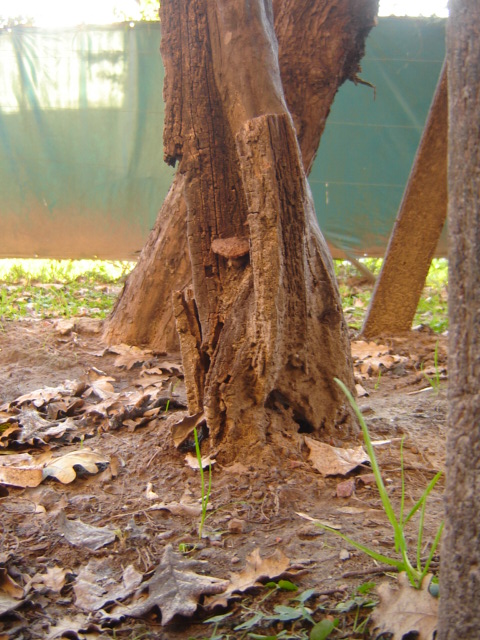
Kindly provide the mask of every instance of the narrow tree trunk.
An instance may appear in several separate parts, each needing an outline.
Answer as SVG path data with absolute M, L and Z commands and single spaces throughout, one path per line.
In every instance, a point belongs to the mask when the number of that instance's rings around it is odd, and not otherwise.
M 449 199 L 448 210 L 449 240 L 449 406 L 445 496 L 446 518 L 441 560 L 440 584 L 441 602 L 437 640 L 477 640 L 480 636 L 480 345 L 480 281 L 479 276 L 480 246 L 480 7 L 477 0 L 451 0 L 447 37 L 447 52 L 449 91 L 449 155 L 448 178 Z
M 294 121 L 305 169 L 309 173 L 335 93 L 346 79 L 356 81 L 360 60 L 364 53 L 365 40 L 374 23 L 379 0 L 274 0 L 275 28 L 279 43 L 279 62 L 286 102 Z M 177 177 L 168 197 L 159 213 L 158 219 L 141 254 L 139 261 L 129 278 L 112 314 L 105 323 L 104 337 L 108 343 L 123 342 L 146 346 L 162 351 L 178 349 L 171 298 L 173 290 L 184 288 L 191 280 L 190 264 L 186 242 L 186 220 L 182 189 Z
M 162 4 L 166 109 L 164 142 L 166 160 L 172 164 L 180 160 L 179 172 L 185 176 L 188 248 L 191 260 L 193 292 L 177 293 L 175 305 L 191 413 L 204 412 L 213 447 L 222 442 L 224 458 L 253 454 L 266 456 L 268 442 L 281 440 L 287 430 L 290 444 L 302 430 L 341 440 L 350 435 L 349 411 L 332 378 L 336 376 L 353 386 L 348 336 L 328 249 L 319 231 L 293 125 L 283 94 L 270 0 L 197 0 L 190 2 L 175 0 Z

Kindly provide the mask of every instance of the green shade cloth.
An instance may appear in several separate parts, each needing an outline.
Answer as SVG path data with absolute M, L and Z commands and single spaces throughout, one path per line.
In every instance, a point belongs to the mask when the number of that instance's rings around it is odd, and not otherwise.
M 163 163 L 162 138 L 164 110 L 162 91 L 164 72 L 159 50 L 160 30 L 159 23 L 138 23 L 99 27 L 80 27 L 68 30 L 42 30 L 22 27 L 0 31 L 0 257 L 29 257 L 133 259 L 140 251 L 173 178 L 173 170 Z M 369 38 L 361 76 L 376 87 L 376 92 L 365 86 L 344 85 L 335 100 L 310 178 L 320 226 L 331 246 L 351 253 L 382 255 L 398 208 L 432 98 L 444 56 L 445 20 L 382 18 Z

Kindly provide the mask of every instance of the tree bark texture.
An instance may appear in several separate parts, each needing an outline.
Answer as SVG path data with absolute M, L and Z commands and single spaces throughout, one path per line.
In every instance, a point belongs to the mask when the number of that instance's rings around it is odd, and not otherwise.
M 353 387 L 349 342 L 329 252 L 319 230 L 293 124 L 283 94 L 270 0 L 174 0 L 161 5 L 166 106 L 164 147 L 167 163 L 179 162 L 179 173 L 185 176 L 184 195 L 187 207 L 187 237 L 192 270 L 192 290 L 176 293 L 175 304 L 190 413 L 204 412 L 213 448 L 221 443 L 232 458 L 239 451 L 265 455 L 266 445 L 279 437 L 279 423 L 294 439 L 298 431 L 320 432 L 322 436 L 341 440 L 351 435 L 348 409 L 333 381 L 334 375 Z
M 361 333 L 367 338 L 382 335 L 396 335 L 410 330 L 435 250 L 442 231 L 447 214 L 447 146 L 448 110 L 447 71 L 444 65 L 436 90 L 419 147 L 392 232 L 381 271 L 376 283 Z
M 366 37 L 374 24 L 379 0 L 274 0 L 274 23 L 278 41 L 278 57 L 285 100 L 293 119 L 305 169 L 308 174 L 312 165 L 331 105 L 338 89 L 347 78 L 356 82 L 360 69 L 359 62 L 364 53 Z M 129 277 L 112 314 L 105 322 L 104 338 L 108 343 L 123 342 L 146 346 L 158 351 L 173 351 L 178 349 L 171 298 L 173 291 L 183 288 L 191 282 L 191 271 L 187 243 L 185 204 L 183 198 L 182 176 L 177 175 L 167 198 L 161 209 L 156 223 L 141 254 L 137 265 Z
M 438 635 L 438 640 L 477 640 L 480 636 L 480 341 L 480 281 L 479 276 L 480 248 L 480 6 L 476 0 L 451 0 L 447 33 L 447 53 L 449 92 L 448 224 L 449 234 L 449 400 L 445 500 L 445 524 L 440 577 L 441 600 Z

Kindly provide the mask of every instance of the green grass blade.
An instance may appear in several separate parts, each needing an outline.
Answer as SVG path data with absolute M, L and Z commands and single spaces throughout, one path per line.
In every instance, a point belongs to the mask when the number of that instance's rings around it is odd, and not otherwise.
M 401 440 L 400 447 L 400 454 L 401 476 L 401 494 L 400 515 L 399 520 L 401 525 L 403 525 L 403 519 L 405 496 L 405 484 L 404 461 L 404 453 L 403 449 L 405 436 L 403 436 Z
M 442 475 L 442 473 L 440 470 L 434 477 L 427 486 L 426 488 L 417 502 L 411 510 L 405 519 L 403 523 L 404 525 L 409 521 L 422 505 L 422 503 L 426 500 L 428 496 L 431 492 Z
M 436 550 L 440 541 L 444 526 L 444 522 L 442 522 L 439 527 L 431 548 L 430 552 L 421 575 L 420 584 L 428 571 Z
M 376 483 L 384 509 L 391 524 L 394 530 L 396 544 L 400 544 L 399 536 L 400 528 L 394 511 L 384 484 L 370 437 L 368 431 L 368 429 L 362 414 L 349 390 L 344 383 L 337 378 L 334 378 L 335 381 L 345 394 L 359 421 L 362 431 L 367 452 L 369 456 Z
M 423 536 L 424 522 L 426 506 L 426 497 L 423 501 L 422 507 L 420 511 L 420 517 L 418 533 L 417 540 L 417 569 L 420 573 L 422 572 L 421 557 L 422 544 Z
M 339 531 L 321 523 L 315 522 L 315 525 L 338 536 L 357 549 L 363 552 L 377 561 L 395 567 L 400 571 L 404 571 L 405 569 L 404 563 L 398 560 L 385 556 L 362 544 L 357 542 Z

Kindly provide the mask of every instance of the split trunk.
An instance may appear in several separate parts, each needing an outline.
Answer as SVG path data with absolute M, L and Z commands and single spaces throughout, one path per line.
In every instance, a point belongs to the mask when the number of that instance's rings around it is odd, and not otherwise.
M 291 116 L 282 84 L 281 63 L 270 0 L 174 0 L 162 4 L 162 55 L 164 60 L 166 108 L 164 142 L 166 162 L 179 166 L 170 202 L 178 221 L 185 215 L 191 286 L 176 289 L 172 297 L 185 374 L 189 412 L 200 417 L 209 433 L 212 449 L 221 443 L 224 457 L 267 455 L 269 443 L 276 451 L 302 445 L 298 433 L 314 433 L 335 443 L 351 437 L 352 424 L 349 409 L 334 382 L 336 376 L 352 388 L 353 379 L 348 336 L 329 252 L 318 227 L 304 167 L 311 164 L 331 101 L 339 85 L 347 77 L 355 79 L 366 33 L 371 25 L 376 2 L 364 3 L 371 8 L 370 20 L 358 24 L 352 44 L 334 37 L 335 48 L 324 44 L 323 56 L 335 73 L 322 77 L 305 71 L 305 85 L 284 62 L 284 74 L 291 89 L 290 100 L 298 109 Z M 295 2 L 283 23 L 283 42 L 300 41 L 300 25 L 294 21 L 300 4 L 313 20 L 320 20 L 309 2 Z M 352 16 L 337 9 L 350 3 L 323 2 L 320 24 L 352 21 Z M 321 93 L 327 107 L 315 127 L 302 105 L 315 102 Z M 157 238 L 167 238 L 171 223 L 164 220 L 158 226 Z M 151 260 L 169 261 L 167 252 L 160 252 Z M 304 91 L 304 102 L 298 100 L 298 92 Z M 301 151 L 296 134 L 304 143 Z M 180 223 L 177 232 L 184 233 Z

